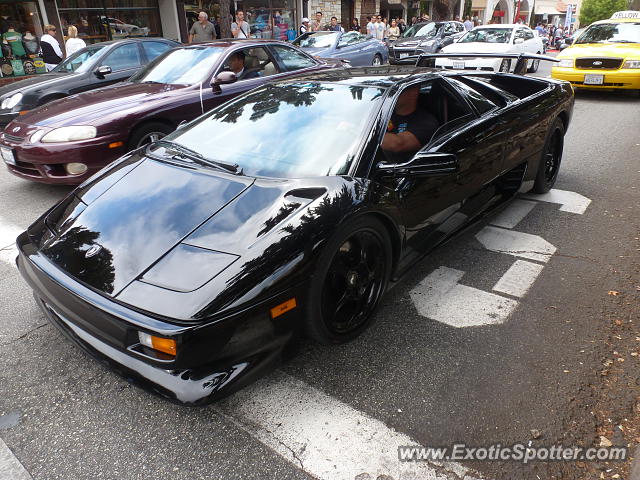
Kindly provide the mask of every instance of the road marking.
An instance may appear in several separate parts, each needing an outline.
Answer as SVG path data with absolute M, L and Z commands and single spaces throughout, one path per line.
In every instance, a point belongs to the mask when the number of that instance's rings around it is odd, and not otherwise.
M 323 480 L 352 480 L 358 476 L 376 479 L 380 476 L 389 476 L 395 480 L 446 480 L 445 472 L 436 472 L 436 465 L 446 471 L 455 473 L 462 480 L 470 471 L 461 465 L 452 463 L 402 462 L 398 460 L 398 446 L 418 444 L 410 437 L 395 430 L 294 377 L 278 371 L 236 393 L 215 407 L 235 423 L 286 459 L 314 477 Z
M 504 323 L 517 305 L 517 301 L 458 283 L 466 272 L 442 266 L 430 274 L 410 291 L 410 296 L 420 315 L 446 324 L 457 328 Z
M 537 201 L 552 203 L 562 205 L 558 210 L 578 214 L 584 214 L 592 200 L 578 193 L 574 192 L 554 189 L 545 194 L 526 194 L 521 197 Z
M 31 476 L 14 455 L 1 438 L 0 439 L 0 480 L 32 480 Z
M 515 227 L 538 203 L 525 200 L 515 199 L 510 203 L 508 207 L 495 216 L 490 222 L 493 225 L 509 229 Z
M 539 236 L 490 226 L 486 226 L 475 236 L 485 248 L 491 251 L 542 262 L 547 262 L 552 255 L 557 251 L 556 247 Z
M 494 291 L 507 294 L 512 296 L 521 298 L 525 295 L 542 271 L 544 266 L 540 264 L 536 264 L 521 260 L 516 260 L 513 264 L 498 281 L 493 288 Z
M 17 255 L 17 248 L 15 244 L 15 239 L 24 229 L 21 228 L 6 222 L 0 218 L 0 260 L 15 266 L 15 259 Z

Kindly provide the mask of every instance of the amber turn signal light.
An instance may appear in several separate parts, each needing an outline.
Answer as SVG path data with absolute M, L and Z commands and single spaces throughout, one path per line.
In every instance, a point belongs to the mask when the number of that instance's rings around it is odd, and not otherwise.
M 293 309 L 297 306 L 296 299 L 292 298 L 278 305 L 270 310 L 271 316 L 273 319 Z
M 141 344 L 158 351 L 174 356 L 176 355 L 176 343 L 174 339 L 172 339 L 154 336 L 143 332 L 138 332 L 138 336 Z
M 120 147 L 124 145 L 124 142 L 120 141 L 116 142 L 113 142 L 109 144 L 108 143 L 108 148 L 113 149 L 111 148 L 116 148 Z

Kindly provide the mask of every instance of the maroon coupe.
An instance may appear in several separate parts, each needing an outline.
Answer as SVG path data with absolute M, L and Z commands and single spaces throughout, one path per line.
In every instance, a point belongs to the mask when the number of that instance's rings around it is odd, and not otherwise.
M 182 122 L 192 120 L 217 105 L 265 82 L 303 73 L 338 67 L 340 63 L 330 64 L 314 58 L 287 43 L 265 40 L 247 39 L 243 40 L 225 40 L 176 48 L 159 57 L 124 83 L 65 98 L 33 110 L 8 124 L 0 138 L 0 153 L 10 172 L 22 178 L 51 184 L 78 184 L 123 154 L 170 133 Z

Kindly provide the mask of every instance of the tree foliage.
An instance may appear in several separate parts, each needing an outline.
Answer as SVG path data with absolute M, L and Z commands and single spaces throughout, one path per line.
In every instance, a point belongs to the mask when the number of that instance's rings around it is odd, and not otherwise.
M 580 12 L 579 20 L 581 26 L 585 27 L 597 20 L 608 19 L 615 12 L 625 10 L 628 8 L 628 0 L 584 0 Z

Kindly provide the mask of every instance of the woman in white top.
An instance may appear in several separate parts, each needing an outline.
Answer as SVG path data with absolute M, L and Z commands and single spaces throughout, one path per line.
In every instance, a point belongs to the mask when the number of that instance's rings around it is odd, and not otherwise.
M 66 53 L 68 57 L 77 51 L 87 46 L 85 41 L 79 38 L 77 38 L 78 32 L 77 28 L 72 25 L 68 27 L 68 39 L 65 44 Z

